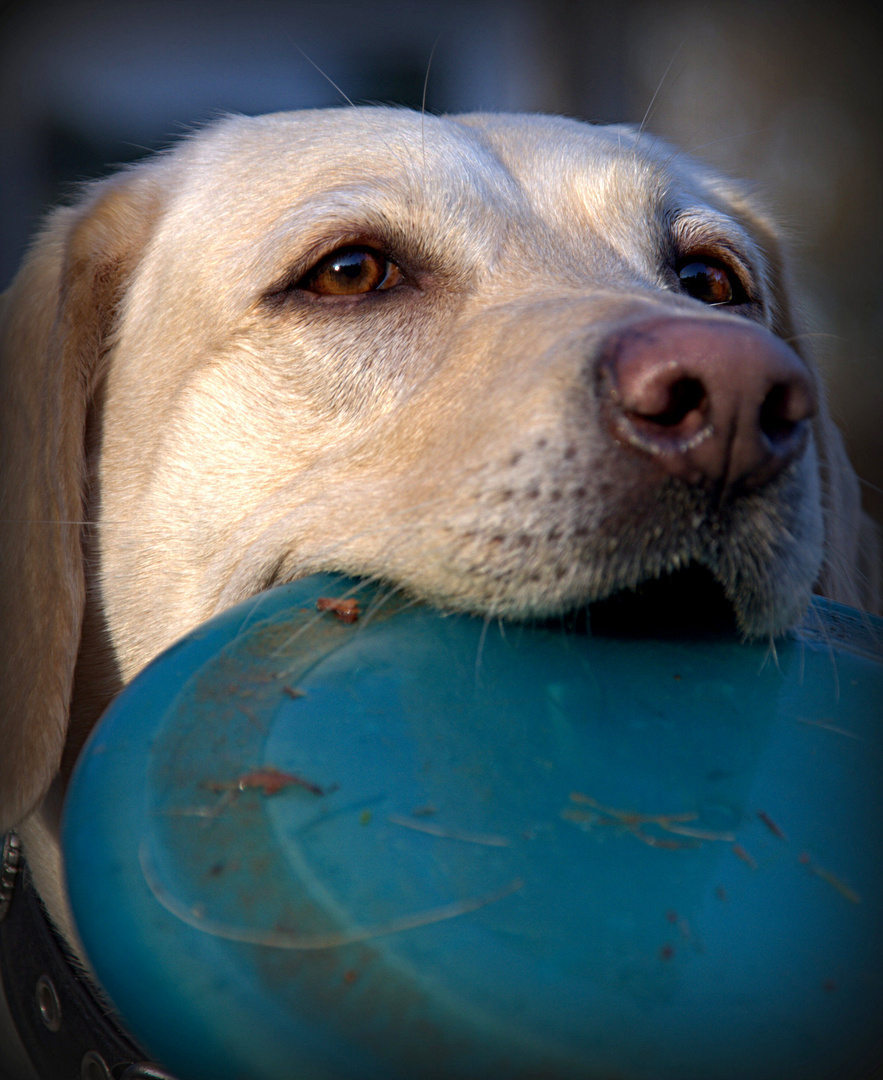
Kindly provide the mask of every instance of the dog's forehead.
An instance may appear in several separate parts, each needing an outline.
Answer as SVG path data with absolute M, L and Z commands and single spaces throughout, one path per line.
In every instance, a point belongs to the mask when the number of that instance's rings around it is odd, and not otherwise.
M 419 205 L 419 213 L 445 219 L 454 214 L 493 208 L 502 215 L 526 210 L 548 219 L 645 217 L 672 187 L 671 150 L 624 127 L 602 127 L 555 117 L 479 114 L 449 117 L 422 115 L 411 110 L 368 107 L 273 114 L 258 118 L 233 117 L 197 137 L 186 151 L 192 162 L 191 198 L 238 219 L 261 210 L 273 217 L 330 192 L 348 189 L 392 210 Z M 679 192 L 701 202 L 709 193 L 699 170 L 692 169 L 677 178 Z M 188 214 L 199 219 L 199 206 L 187 205 Z
M 375 184 L 378 194 L 423 195 L 429 203 L 437 190 L 455 191 L 465 198 L 473 190 L 477 199 L 485 197 L 488 186 L 503 190 L 512 182 L 506 169 L 477 133 L 449 120 L 406 110 L 377 107 L 302 111 L 255 117 L 234 117 L 196 136 L 190 155 L 194 187 L 233 203 L 247 191 L 251 200 L 270 207 L 294 205 L 321 192 L 354 185 Z

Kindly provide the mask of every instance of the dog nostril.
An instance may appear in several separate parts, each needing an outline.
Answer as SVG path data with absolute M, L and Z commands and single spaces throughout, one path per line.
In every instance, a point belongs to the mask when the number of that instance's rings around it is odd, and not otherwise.
M 672 428 L 679 426 L 693 412 L 701 408 L 707 396 L 705 387 L 700 380 L 684 376 L 671 383 L 659 386 L 653 402 L 649 400 L 637 405 L 632 411 L 634 415 L 661 427 Z
M 711 392 L 705 379 L 694 374 L 687 374 L 677 366 L 666 364 L 658 365 L 651 363 L 647 372 L 637 371 L 635 379 L 628 379 L 628 371 L 620 382 L 620 405 L 624 426 L 620 430 L 629 441 L 635 440 L 647 450 L 677 452 L 679 444 L 708 433 L 712 405 Z
M 761 407 L 759 418 L 760 429 L 771 442 L 780 442 L 788 439 L 800 423 L 813 415 L 815 410 L 807 394 L 802 392 L 801 386 L 787 383 L 778 383 L 769 391 Z

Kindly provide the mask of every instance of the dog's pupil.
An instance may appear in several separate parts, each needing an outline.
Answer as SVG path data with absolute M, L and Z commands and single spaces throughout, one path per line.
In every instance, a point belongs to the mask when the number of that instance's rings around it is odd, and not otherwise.
M 383 286 L 386 275 L 386 264 L 384 258 L 372 250 L 363 248 L 348 248 L 334 253 L 321 262 L 303 281 L 301 286 L 321 295 L 343 295 L 369 292 Z
M 733 290 L 727 272 L 722 268 L 711 263 L 697 261 L 685 265 L 679 272 L 679 278 L 686 291 L 695 298 L 707 303 L 721 304 L 730 302 L 733 297 Z
M 362 276 L 366 269 L 366 264 L 368 257 L 365 252 L 352 252 L 335 261 L 332 268 L 335 273 L 343 275 L 349 280 L 353 281 Z

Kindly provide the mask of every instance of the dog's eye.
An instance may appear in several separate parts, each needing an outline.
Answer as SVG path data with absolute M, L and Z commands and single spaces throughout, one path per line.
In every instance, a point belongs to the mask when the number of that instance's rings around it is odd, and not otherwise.
M 744 302 L 743 290 L 734 272 L 713 259 L 692 257 L 683 260 L 677 269 L 679 281 L 682 288 L 688 295 L 709 305 L 731 305 Z
M 322 296 L 349 296 L 390 289 L 401 281 L 402 273 L 396 264 L 374 249 L 366 247 L 345 247 L 333 252 L 309 271 L 299 283 L 300 288 Z

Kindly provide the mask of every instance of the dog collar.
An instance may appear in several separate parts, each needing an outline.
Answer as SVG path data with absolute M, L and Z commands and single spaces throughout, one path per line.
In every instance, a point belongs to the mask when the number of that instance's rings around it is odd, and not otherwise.
M 2 861 L 0 865 L 0 975 L 13 1023 L 40 1080 L 68 1080 L 76 1076 L 84 1080 L 175 1080 L 170 1074 L 148 1060 L 118 1024 L 108 1006 L 54 928 L 33 885 L 17 833 L 9 831 L 3 839 Z

